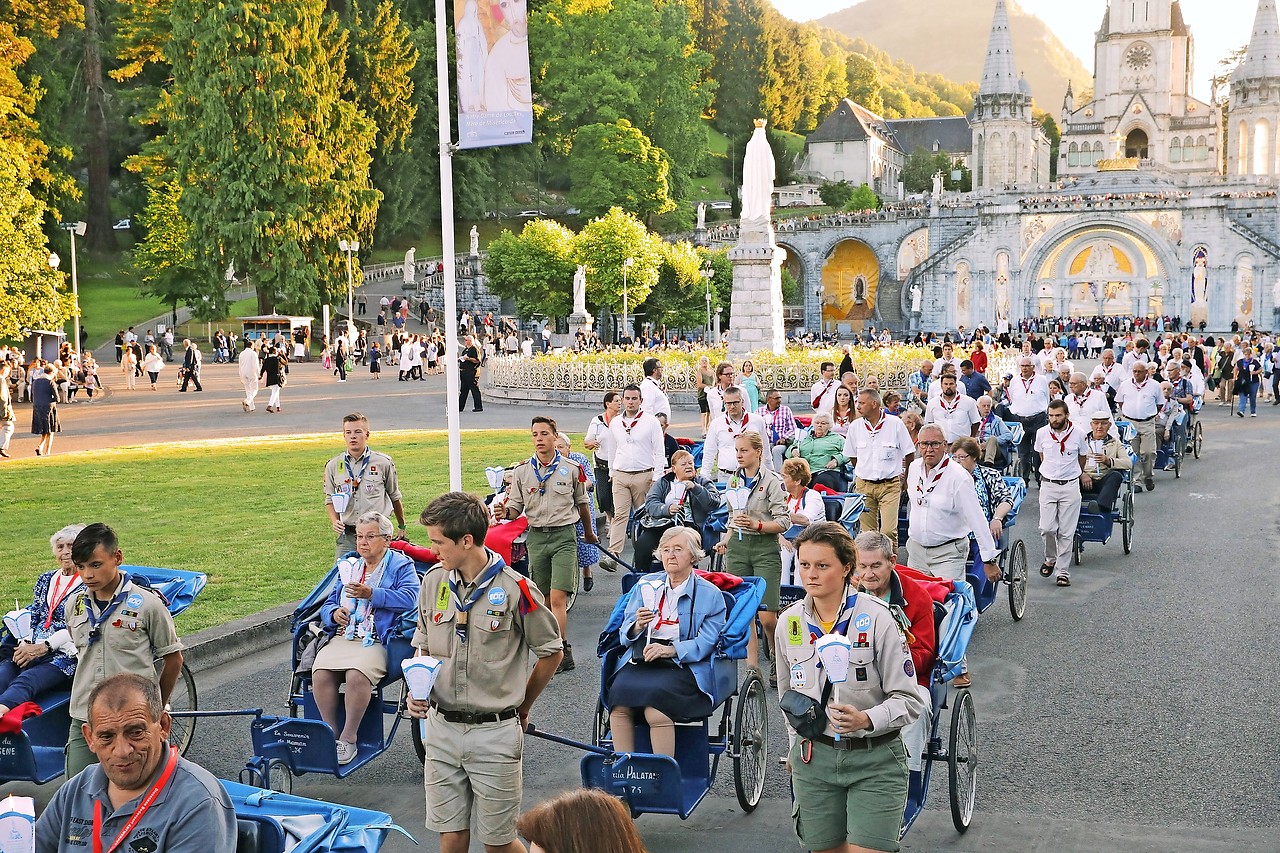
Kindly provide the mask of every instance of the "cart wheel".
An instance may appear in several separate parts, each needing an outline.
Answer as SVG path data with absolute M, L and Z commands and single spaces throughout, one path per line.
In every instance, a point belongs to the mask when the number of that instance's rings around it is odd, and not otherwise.
M 1009 566 L 1006 579 L 1009 587 L 1008 593 L 1011 616 L 1015 622 L 1021 620 L 1025 614 L 1028 591 L 1028 564 L 1025 544 L 1019 539 L 1014 542 L 1009 558 Z
M 598 696 L 596 704 L 595 713 L 593 722 L 592 739 L 593 745 L 600 746 L 609 733 L 609 714 L 607 710 L 603 705 L 602 701 Z
M 1073 538 L 1073 550 L 1072 548 L 1073 561 L 1076 566 L 1081 566 L 1083 550 L 1083 542 L 1078 533 Z
M 1193 458 L 1200 459 L 1204 437 L 1204 432 L 1202 423 L 1197 421 L 1193 431 L 1192 446 Z
M 295 701 L 295 697 L 302 695 L 304 686 L 302 676 L 294 674 L 292 678 L 288 694 L 286 698 L 286 703 L 288 707 L 288 713 L 291 718 L 298 718 L 301 714 L 301 706 L 299 702 Z
M 978 765 L 976 742 L 976 716 L 971 691 L 959 691 L 959 696 L 951 715 L 948 761 L 950 801 L 953 823 L 958 832 L 965 832 L 970 824 L 975 803 Z
M 566 607 L 566 611 L 572 611 L 578 595 L 581 582 L 580 576 L 582 571 L 576 564 L 576 556 L 575 559 L 574 588 L 569 594 Z M 547 597 L 549 602 L 550 592 Z
M 1132 492 L 1125 494 L 1122 499 L 1123 514 L 1122 523 L 1122 540 L 1123 552 L 1127 555 L 1131 553 L 1132 541 L 1132 533 L 1135 522 L 1134 515 L 1134 504 Z
M 241 769 L 238 778 L 239 783 L 248 786 L 258 788 L 265 788 L 265 783 L 261 775 L 252 764 Z
M 290 794 L 292 790 L 292 775 L 287 764 L 279 759 L 273 758 L 268 761 L 267 772 L 267 783 L 264 787 L 270 790 L 286 794 Z
M 764 685 L 757 670 L 750 670 L 740 695 L 734 723 L 733 737 L 735 749 L 733 753 L 735 789 L 740 806 L 746 812 L 752 812 L 760 801 L 763 791 L 768 759 L 768 733 L 767 706 Z
M 1175 479 L 1179 479 L 1180 477 L 1181 460 L 1182 454 L 1177 452 L 1174 457 L 1174 465 Z
M 175 712 L 192 712 L 197 710 L 197 695 L 195 681 L 189 666 L 184 663 L 170 697 L 169 704 L 170 709 Z M 192 742 L 197 719 L 196 717 L 181 716 L 172 718 L 170 738 L 170 742 L 178 747 L 180 754 L 185 755 Z M 164 664 L 162 660 L 156 662 L 157 677 Z

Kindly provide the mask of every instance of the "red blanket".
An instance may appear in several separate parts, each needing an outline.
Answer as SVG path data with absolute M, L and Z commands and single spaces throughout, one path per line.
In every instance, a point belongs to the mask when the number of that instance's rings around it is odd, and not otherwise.
M 908 577 L 927 590 L 933 600 L 939 602 L 945 602 L 946 596 L 954 591 L 954 585 L 952 581 L 901 565 L 896 565 L 895 570 L 902 576 Z
M 512 547 L 514 540 L 527 531 L 529 523 L 525 516 L 489 528 L 484 544 L 499 555 L 509 567 L 512 563 Z M 416 561 L 424 563 L 436 563 L 438 559 L 433 551 L 426 547 L 414 545 L 406 541 L 394 541 L 389 546 L 400 551 Z
M 698 576 L 711 583 L 724 591 L 731 591 L 743 584 L 742 578 L 732 574 L 720 572 L 707 572 L 699 570 L 695 570 Z

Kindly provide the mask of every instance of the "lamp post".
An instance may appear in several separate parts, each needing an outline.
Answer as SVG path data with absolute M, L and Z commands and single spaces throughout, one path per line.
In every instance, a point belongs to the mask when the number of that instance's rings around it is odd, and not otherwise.
M 629 269 L 634 265 L 634 258 L 629 257 L 623 260 L 624 296 L 622 327 L 622 336 L 625 337 L 629 328 L 628 317 L 628 277 Z
M 702 268 L 701 275 L 704 279 L 706 287 L 706 335 L 705 339 L 708 343 L 710 340 L 712 321 L 712 298 L 710 289 L 711 285 L 711 281 L 714 276 L 714 268 L 709 265 Z
M 73 319 L 74 337 L 73 349 L 78 353 L 80 349 L 80 314 L 78 298 L 78 279 L 77 260 L 76 237 L 85 235 L 87 228 L 87 223 L 80 221 L 69 223 L 62 223 L 61 227 L 69 233 L 71 245 L 71 273 L 73 296 L 73 301 L 75 312 Z M 53 255 L 50 260 L 52 266 Z
M 350 335 L 354 328 L 353 295 L 354 284 L 352 255 L 360 249 L 359 240 L 339 240 L 339 247 L 346 255 L 346 259 L 348 283 L 348 316 L 346 336 L 350 344 Z

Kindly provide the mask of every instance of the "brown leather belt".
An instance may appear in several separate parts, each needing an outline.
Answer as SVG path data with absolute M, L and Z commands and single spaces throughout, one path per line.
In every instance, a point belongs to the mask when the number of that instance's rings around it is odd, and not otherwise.
M 899 738 L 899 732 L 896 731 L 882 735 L 867 737 L 843 737 L 838 741 L 824 735 L 815 736 L 809 740 L 843 751 L 869 750 L 889 743 Z
M 429 706 L 448 722 L 458 724 L 474 725 L 495 723 L 510 720 L 517 716 L 517 709 L 511 708 L 498 712 L 482 713 L 455 711 L 443 709 L 436 702 L 431 702 Z

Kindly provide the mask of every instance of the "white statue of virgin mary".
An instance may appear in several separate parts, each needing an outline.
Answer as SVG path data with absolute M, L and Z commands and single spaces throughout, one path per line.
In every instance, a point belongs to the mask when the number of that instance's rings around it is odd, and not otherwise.
M 768 221 L 770 217 L 776 171 L 775 160 L 766 135 L 764 119 L 756 119 L 754 132 L 746 148 L 744 159 L 741 216 L 742 221 Z

